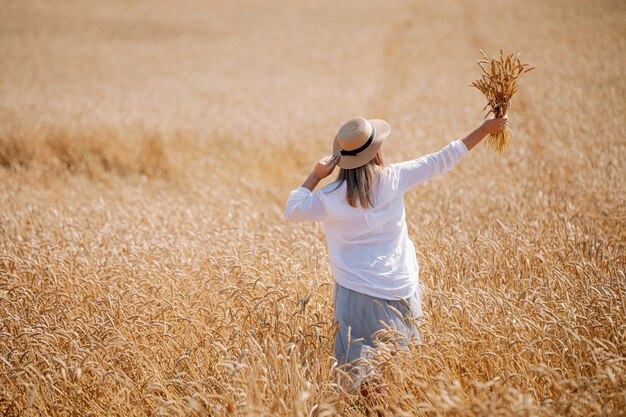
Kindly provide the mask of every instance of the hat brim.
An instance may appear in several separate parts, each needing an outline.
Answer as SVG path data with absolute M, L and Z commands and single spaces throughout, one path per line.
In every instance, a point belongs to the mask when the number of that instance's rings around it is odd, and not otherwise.
M 375 136 L 368 147 L 357 155 L 342 155 L 337 165 L 341 168 L 346 169 L 353 169 L 365 165 L 375 157 L 383 142 L 387 138 L 391 131 L 391 127 L 389 123 L 381 119 L 370 119 L 369 122 L 374 126 L 375 132 Z M 337 137 L 335 137 L 333 145 L 333 155 L 340 153 L 341 149 Z

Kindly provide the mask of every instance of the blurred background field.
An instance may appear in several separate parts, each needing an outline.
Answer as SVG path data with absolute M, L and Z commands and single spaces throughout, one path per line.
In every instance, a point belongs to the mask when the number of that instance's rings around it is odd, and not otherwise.
M 625 244 L 625 105 L 626 7 L 622 1 L 358 1 L 114 1 L 4 1 L 0 12 L 0 413 L 10 415 L 343 415 L 368 415 L 367 407 L 389 415 L 621 415 L 626 406 Z M 387 162 L 406 160 L 436 150 L 481 124 L 483 95 L 467 85 L 479 76 L 480 47 L 491 56 L 501 49 L 517 53 L 537 69 L 526 76 L 509 112 L 513 139 L 510 152 L 503 157 L 479 145 L 447 176 L 432 180 L 407 195 L 407 217 L 420 262 L 425 314 L 424 344 L 411 346 L 412 356 L 392 355 L 383 348 L 379 361 L 387 388 L 385 400 L 373 405 L 337 392 L 332 380 L 332 284 L 321 227 L 314 224 L 287 224 L 281 217 L 284 201 L 319 159 L 331 150 L 332 138 L 343 121 L 355 115 L 389 120 L 394 131 L 385 146 Z

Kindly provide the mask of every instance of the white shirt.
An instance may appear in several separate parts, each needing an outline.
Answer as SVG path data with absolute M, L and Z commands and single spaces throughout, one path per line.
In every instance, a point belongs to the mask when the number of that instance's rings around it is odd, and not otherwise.
M 374 208 L 363 208 L 357 203 L 357 207 L 352 207 L 347 203 L 345 181 L 337 188 L 338 182 L 332 183 L 314 193 L 303 187 L 293 190 L 288 197 L 284 213 L 286 219 L 296 221 L 322 221 L 326 235 L 330 264 L 336 281 L 340 285 L 357 292 L 384 299 L 408 298 L 417 292 L 419 300 L 419 268 L 414 247 L 408 236 L 404 203 L 404 194 L 420 183 L 450 170 L 468 150 L 462 140 L 455 140 L 438 152 L 412 160 L 387 166 L 373 193 Z

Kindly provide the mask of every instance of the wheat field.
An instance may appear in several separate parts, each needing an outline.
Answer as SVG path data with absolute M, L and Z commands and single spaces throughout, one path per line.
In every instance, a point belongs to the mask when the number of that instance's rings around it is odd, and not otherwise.
M 11 416 L 191 415 L 204 416 L 479 416 L 626 415 L 626 168 L 625 100 L 626 6 L 623 1 L 533 0 L 522 2 L 464 0 L 332 1 L 241 0 L 219 1 L 3 1 L 0 12 L 0 414 Z M 318 159 L 330 152 L 332 139 L 342 122 L 355 115 L 389 120 L 394 130 L 385 145 L 386 162 L 397 162 L 433 152 L 481 124 L 485 98 L 468 84 L 479 76 L 479 50 L 516 52 L 538 69 L 526 75 L 508 113 L 513 137 L 508 154 L 500 155 L 480 144 L 452 172 L 421 185 L 406 196 L 408 230 L 417 250 L 424 307 L 423 342 L 400 352 L 382 343 L 374 360 L 382 376 L 384 395 L 365 398 L 338 390 L 333 369 L 333 280 L 320 224 L 289 224 L 281 218 L 288 192 L 299 185 Z

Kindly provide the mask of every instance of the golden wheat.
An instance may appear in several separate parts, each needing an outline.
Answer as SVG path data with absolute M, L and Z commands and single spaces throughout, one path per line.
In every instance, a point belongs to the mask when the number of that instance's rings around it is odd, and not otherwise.
M 478 63 L 482 71 L 481 79 L 473 82 L 470 85 L 476 88 L 484 94 L 488 102 L 485 108 L 489 107 L 490 109 L 485 117 L 491 113 L 497 118 L 505 117 L 510 106 L 510 101 L 517 91 L 519 87 L 519 82 L 522 75 L 534 69 L 527 64 L 522 64 L 518 57 L 511 54 L 505 56 L 501 48 L 499 59 L 495 58 L 489 59 L 487 55 L 481 49 L 482 59 Z M 486 141 L 487 145 L 498 152 L 503 153 L 508 148 L 511 136 L 510 128 L 506 128 L 501 131 L 489 135 Z
M 623 47 L 624 6 L 621 2 L 498 2 L 486 7 L 479 0 L 375 3 L 361 1 L 297 3 L 276 0 L 193 3 L 113 0 L 96 6 L 87 2 L 4 2 L 0 16 L 0 220 L 0 415 L 249 416 L 487 416 L 621 415 L 626 407 L 625 173 Z M 341 391 L 333 368 L 332 281 L 320 225 L 287 223 L 280 218 L 286 196 L 308 173 L 316 159 L 330 152 L 336 128 L 353 114 L 388 118 L 394 129 L 385 146 L 387 162 L 402 161 L 434 151 L 480 124 L 480 97 L 465 86 L 474 50 L 500 48 L 523 52 L 541 70 L 515 97 L 516 145 L 507 159 L 476 148 L 447 176 L 424 183 L 406 196 L 407 220 L 420 263 L 425 317 L 421 329 L 425 341 L 398 352 L 386 338 L 371 361 L 380 370 L 381 394 L 364 398 Z M 495 19 L 493 10 L 508 10 Z

